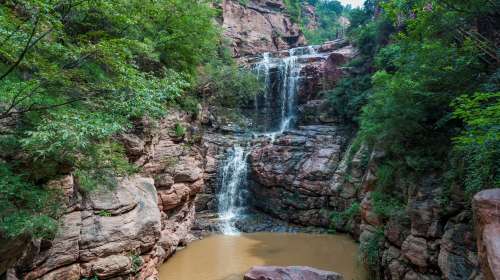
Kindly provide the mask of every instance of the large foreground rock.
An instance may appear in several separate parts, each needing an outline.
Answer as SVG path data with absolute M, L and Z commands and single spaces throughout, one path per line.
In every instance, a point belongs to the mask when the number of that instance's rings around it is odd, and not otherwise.
M 337 273 L 313 268 L 304 266 L 291 266 L 287 267 L 269 266 L 254 266 L 244 275 L 244 280 L 343 280 L 343 276 Z
M 143 264 L 153 260 L 157 255 L 156 244 L 160 237 L 161 225 L 161 215 L 157 205 L 158 199 L 153 179 L 138 176 L 119 180 L 118 185 L 111 189 L 102 189 L 89 193 L 83 193 L 75 202 L 74 210 L 66 214 L 60 219 L 61 225 L 57 234 L 53 240 L 35 240 L 18 264 L 14 275 L 22 279 L 79 279 L 85 277 L 97 276 L 101 279 L 125 275 L 138 272 Z M 77 189 L 72 179 L 63 178 L 61 182 L 65 189 Z
M 156 279 L 159 265 L 175 251 L 177 247 L 191 240 L 190 229 L 194 221 L 195 206 L 194 202 L 195 196 L 203 186 L 204 161 L 201 151 L 195 144 L 193 139 L 196 129 L 191 127 L 194 123 L 189 114 L 172 111 L 169 115 L 157 123 L 150 123 L 146 120 L 140 120 L 130 132 L 119 137 L 124 145 L 128 158 L 143 169 L 137 176 L 118 179 L 116 187 L 110 188 L 99 186 L 94 191 L 84 192 L 80 190 L 77 179 L 70 175 L 50 183 L 50 187 L 61 190 L 65 198 L 62 202 L 66 205 L 66 212 L 60 219 L 60 229 L 53 240 L 34 240 L 23 256 L 9 272 L 7 280 L 22 279 L 77 279 L 97 277 L 101 279 L 127 280 L 136 279 Z M 185 127 L 188 132 L 181 137 L 172 132 L 177 125 Z M 0 258 L 0 269 L 6 264 L 13 265 L 9 259 Z M 0 250 L 6 254 L 17 256 L 11 252 Z
M 476 226 L 477 244 L 481 266 L 486 279 L 489 280 L 496 280 L 500 279 L 500 189 L 483 190 L 474 196 L 473 205 L 475 216 Z

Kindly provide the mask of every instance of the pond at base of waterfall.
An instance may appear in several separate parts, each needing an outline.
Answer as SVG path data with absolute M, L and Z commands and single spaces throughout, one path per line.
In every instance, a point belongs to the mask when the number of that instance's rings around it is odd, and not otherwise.
M 256 233 L 252 234 L 230 235 L 214 235 L 192 243 L 184 249 L 180 250 L 160 267 L 160 280 L 242 280 L 245 272 L 255 265 L 299 266 L 309 266 L 320 269 L 332 271 L 343 274 L 345 280 L 362 280 L 367 279 L 366 272 L 358 260 L 358 246 L 349 236 L 341 235 L 299 234 L 274 233 Z

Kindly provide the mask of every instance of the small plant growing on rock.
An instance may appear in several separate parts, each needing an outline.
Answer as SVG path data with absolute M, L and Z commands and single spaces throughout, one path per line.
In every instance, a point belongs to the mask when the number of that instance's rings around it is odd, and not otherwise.
M 185 136 L 186 132 L 186 128 L 181 124 L 177 122 L 174 127 L 174 135 L 179 138 L 183 138 Z
M 132 267 L 132 271 L 135 273 L 137 273 L 140 269 L 143 263 L 143 261 L 141 257 L 138 255 L 134 254 L 130 256 Z
M 96 275 L 89 277 L 84 277 L 80 279 L 82 280 L 99 280 L 99 277 Z
M 112 215 L 112 213 L 107 210 L 100 210 L 97 214 L 102 217 L 111 217 Z
M 383 243 L 385 238 L 384 235 L 384 229 L 381 227 L 376 229 L 368 239 L 361 243 L 359 248 L 361 253 L 360 255 L 361 261 L 367 265 L 371 272 L 377 274 L 374 276 L 378 276 L 379 272 L 380 264 L 380 260 L 382 252 Z M 375 277 L 377 279 L 380 277 Z
M 359 203 L 355 202 L 355 203 L 351 204 L 351 206 L 343 211 L 337 212 L 333 212 L 331 215 L 332 227 L 331 231 L 335 233 L 335 227 L 340 226 L 352 220 L 358 218 L 361 212 L 361 208 Z

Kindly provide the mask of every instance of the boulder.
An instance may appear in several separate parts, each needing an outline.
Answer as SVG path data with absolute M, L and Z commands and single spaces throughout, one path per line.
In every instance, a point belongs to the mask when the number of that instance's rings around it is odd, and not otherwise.
M 322 270 L 304 266 L 291 266 L 287 267 L 269 266 L 254 266 L 244 275 L 244 280 L 343 280 L 343 276 L 338 273 Z
M 54 239 L 35 242 L 33 249 L 20 260 L 17 270 L 19 275 L 23 275 L 23 279 L 79 279 L 83 277 L 96 275 L 103 279 L 131 273 L 131 262 L 129 254 L 148 254 L 155 246 L 160 237 L 161 223 L 157 194 L 153 183 L 153 179 L 137 176 L 119 179 L 117 186 L 111 189 L 102 188 L 80 196 L 81 209 L 70 212 L 62 216 L 60 229 Z
M 427 240 L 422 238 L 416 237 L 411 235 L 402 243 L 402 254 L 412 263 L 417 266 L 422 267 L 427 267 L 428 263 L 429 255 L 429 250 Z
M 496 280 L 500 279 L 500 195 L 500 189 L 488 189 L 480 192 L 474 196 L 473 202 L 474 216 L 475 216 L 477 245 L 480 264 L 486 280 Z

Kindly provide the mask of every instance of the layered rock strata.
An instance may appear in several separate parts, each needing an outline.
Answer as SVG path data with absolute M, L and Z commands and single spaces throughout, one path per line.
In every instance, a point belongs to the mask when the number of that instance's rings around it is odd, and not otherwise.
M 285 10 L 285 6 L 282 0 L 254 0 L 246 1 L 228 0 L 224 0 L 219 7 L 222 11 L 222 25 L 225 37 L 229 39 L 232 52 L 235 57 L 240 57 L 248 55 L 253 55 L 265 52 L 275 51 L 305 45 L 305 39 L 298 25 L 292 22 Z
M 195 209 L 194 197 L 202 188 L 205 162 L 201 151 L 196 145 L 197 136 L 189 128 L 192 121 L 189 115 L 170 111 L 169 117 L 157 123 L 148 122 L 144 120 L 138 123 L 134 130 L 119 137 L 124 144 L 128 155 L 143 170 L 138 174 L 129 178 L 118 178 L 116 187 L 110 188 L 100 187 L 90 192 L 84 192 L 79 188 L 77 180 L 71 175 L 50 183 L 51 187 L 60 189 L 64 194 L 67 212 L 60 219 L 60 228 L 55 238 L 51 240 L 34 240 L 14 268 L 9 271 L 6 279 L 76 279 L 97 277 L 97 279 L 157 279 L 157 267 L 179 247 L 185 244 L 191 239 L 190 230 L 194 221 Z M 175 126 L 183 126 L 188 133 L 181 135 L 175 132 Z

